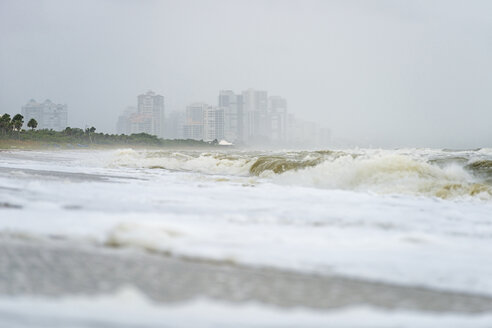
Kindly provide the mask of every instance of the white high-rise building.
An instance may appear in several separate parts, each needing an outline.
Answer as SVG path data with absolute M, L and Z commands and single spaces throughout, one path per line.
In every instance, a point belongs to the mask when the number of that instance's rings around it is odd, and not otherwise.
M 129 107 L 118 117 L 117 126 L 117 133 L 122 134 L 131 134 L 146 133 L 160 137 L 164 137 L 165 118 L 164 103 L 164 98 L 162 95 L 158 95 L 151 91 L 148 92 L 137 97 L 137 107 Z
M 164 137 L 164 120 L 165 116 L 164 107 L 164 98 L 162 95 L 158 95 L 151 91 L 138 96 L 137 110 L 138 110 L 139 117 L 134 119 L 133 125 L 137 126 L 136 131 L 131 131 L 135 133 L 143 132 L 161 137 Z
M 243 91 L 241 95 L 236 95 L 232 90 L 220 90 L 218 102 L 219 108 L 224 108 L 224 136 L 227 141 L 231 141 L 235 143 L 241 143 L 243 142 L 255 144 L 270 143 L 281 144 L 286 142 L 287 136 L 287 104 L 286 99 L 278 96 L 268 97 L 267 91 L 250 89 Z
M 21 112 L 24 117 L 24 122 L 28 123 L 30 119 L 34 118 L 38 124 L 37 129 L 52 129 L 56 131 L 64 130 L 67 126 L 67 120 L 68 114 L 67 105 L 63 104 L 56 104 L 48 99 L 41 103 L 36 102 L 33 98 L 26 105 L 22 106 Z
M 212 141 L 216 139 L 219 141 L 224 139 L 224 109 L 217 107 L 212 107 L 205 103 L 194 103 L 186 107 L 186 118 L 183 130 L 184 139 L 191 139 L 208 141 Z
M 218 106 L 224 110 L 224 137 L 227 141 L 235 143 L 241 143 L 244 139 L 244 122 L 243 99 L 242 95 L 236 95 L 233 91 L 229 90 L 221 90 L 219 94 Z
M 269 99 L 269 115 L 268 113 L 269 121 L 269 126 L 270 138 L 272 142 L 279 143 L 285 142 L 287 138 L 287 103 L 286 99 L 278 96 L 270 96 Z
M 215 140 L 220 141 L 224 139 L 224 109 L 211 107 L 208 107 L 204 113 L 204 141 L 211 141 Z
M 183 135 L 185 139 L 204 140 L 204 118 L 205 112 L 208 107 L 208 105 L 204 103 L 194 103 L 186 107 L 186 118 L 185 123 L 183 127 Z
M 268 117 L 268 95 L 267 91 L 262 91 L 251 89 L 242 92 L 244 104 L 244 111 L 246 114 L 246 135 L 247 139 L 256 142 L 261 142 L 268 141 L 269 136 Z

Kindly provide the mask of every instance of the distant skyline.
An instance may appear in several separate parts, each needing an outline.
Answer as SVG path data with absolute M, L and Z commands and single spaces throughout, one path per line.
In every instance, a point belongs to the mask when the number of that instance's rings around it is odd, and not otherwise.
M 461 148 L 492 147 L 492 16 L 492 1 L 447 1 L 441 0 L 375 1 L 162 1 L 100 0 L 74 1 L 52 0 L 0 0 L 0 112 L 17 113 L 32 98 L 43 102 L 46 98 L 69 106 L 68 124 L 72 126 L 96 126 L 99 131 L 114 132 L 116 118 L 128 106 L 136 106 L 136 96 L 151 90 L 164 96 L 166 111 L 183 110 L 196 100 L 216 105 L 219 89 L 243 90 L 254 88 L 287 98 L 290 112 L 330 128 L 335 138 L 350 140 L 354 145 L 381 147 L 440 147 Z

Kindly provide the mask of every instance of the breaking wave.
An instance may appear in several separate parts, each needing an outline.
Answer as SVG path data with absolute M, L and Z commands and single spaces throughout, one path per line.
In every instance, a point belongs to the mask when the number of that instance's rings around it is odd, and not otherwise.
M 111 159 L 109 166 L 117 166 L 152 169 L 163 169 L 181 171 L 188 171 L 209 174 L 216 174 L 245 176 L 249 175 L 249 169 L 251 158 L 244 156 L 234 154 L 186 152 L 148 151 L 137 151 L 130 149 L 125 149 L 117 152 L 115 157 Z
M 407 194 L 429 196 L 434 196 L 442 198 L 456 198 L 466 196 L 484 199 L 492 199 L 492 190 L 491 186 L 473 176 L 462 167 L 455 164 L 444 167 L 440 167 L 424 161 L 401 155 L 382 155 L 380 156 L 355 158 L 348 156 L 341 157 L 332 161 L 325 161 L 312 168 L 307 168 L 294 174 L 290 172 L 274 178 L 280 182 L 291 183 L 300 182 L 305 185 L 334 189 L 338 189 L 362 191 L 369 191 L 384 194 Z
M 477 161 L 470 162 L 472 163 L 466 165 L 465 168 L 472 172 L 476 175 L 482 177 L 487 182 L 491 184 L 492 184 L 492 160 L 477 160 Z
M 310 151 L 268 153 L 254 152 L 228 152 L 220 153 L 120 150 L 109 165 L 135 167 L 149 169 L 159 169 L 187 171 L 209 174 L 240 176 L 255 176 L 275 183 L 331 189 L 350 190 L 383 194 L 402 194 L 437 197 L 446 199 L 467 198 L 492 200 L 492 160 L 477 151 L 456 154 L 449 151 L 421 151 L 417 150 L 399 151 L 387 151 L 361 150 L 349 152 L 337 151 Z
M 259 158 L 253 163 L 249 169 L 249 172 L 254 175 L 260 175 L 264 172 L 270 171 L 277 174 L 283 173 L 287 171 L 295 170 L 299 170 L 304 168 L 316 166 L 322 162 L 321 158 L 314 159 L 301 161 L 283 158 L 278 156 L 264 156 Z

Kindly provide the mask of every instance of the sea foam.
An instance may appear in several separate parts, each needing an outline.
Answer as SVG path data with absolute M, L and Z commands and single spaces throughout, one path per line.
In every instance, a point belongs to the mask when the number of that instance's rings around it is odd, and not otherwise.
M 275 183 L 287 184 L 332 189 L 350 190 L 383 194 L 401 194 L 436 197 L 448 199 L 469 198 L 484 200 L 492 200 L 492 163 L 490 159 L 475 156 L 479 152 L 462 154 L 458 158 L 449 152 L 423 151 L 375 151 L 371 150 L 347 151 L 278 152 L 271 154 L 259 152 L 230 152 L 226 153 L 214 152 L 165 152 L 123 150 L 115 153 L 109 164 L 111 166 L 135 167 L 153 169 L 161 169 L 196 172 L 208 174 L 240 176 L 257 176 Z

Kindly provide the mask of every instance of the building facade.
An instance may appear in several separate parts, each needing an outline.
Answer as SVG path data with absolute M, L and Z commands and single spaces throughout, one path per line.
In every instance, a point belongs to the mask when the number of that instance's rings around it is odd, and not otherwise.
M 211 141 L 217 139 L 217 141 L 223 140 L 225 135 L 225 110 L 220 107 L 213 107 L 205 103 L 194 103 L 188 106 L 187 105 L 185 123 L 183 126 L 183 138 L 188 139 Z
M 186 107 L 186 116 L 185 123 L 183 127 L 183 135 L 185 139 L 204 140 L 204 130 L 205 112 L 208 107 L 208 105 L 204 103 L 194 103 Z
M 331 138 L 330 130 L 319 126 L 319 122 L 311 122 L 300 119 L 289 113 L 287 109 L 287 100 L 280 96 L 269 96 L 267 91 L 249 89 L 237 94 L 231 90 L 223 90 L 219 91 L 217 106 L 212 106 L 206 103 L 198 102 L 188 105 L 185 110 L 171 112 L 164 121 L 164 98 L 150 91 L 138 97 L 137 107 L 128 108 L 118 119 L 117 132 L 127 134 L 144 132 L 169 139 L 189 139 L 209 141 L 217 140 L 238 145 L 261 145 L 302 147 L 321 146 L 329 145 Z
M 244 103 L 242 95 L 237 95 L 231 90 L 221 90 L 219 93 L 218 106 L 224 110 L 224 139 L 230 142 L 235 143 L 241 143 L 245 140 L 244 131 Z
M 164 120 L 165 116 L 164 105 L 164 98 L 162 95 L 158 95 L 151 91 L 148 91 L 147 93 L 139 95 L 137 105 L 138 117 L 135 117 L 135 127 L 139 132 L 143 132 L 161 137 L 164 137 L 164 128 L 165 124 Z
M 145 133 L 157 136 L 163 138 L 165 134 L 165 116 L 164 97 L 149 90 L 148 92 L 137 97 L 137 107 L 128 107 L 118 118 L 116 129 L 118 134 L 132 134 Z
M 278 96 L 270 96 L 269 99 L 269 103 L 268 118 L 269 124 L 268 128 L 269 136 L 270 140 L 274 143 L 282 143 L 286 141 L 287 137 L 287 103 L 286 99 Z
M 38 129 L 51 129 L 56 131 L 60 131 L 64 130 L 67 126 L 68 114 L 67 105 L 63 104 L 56 104 L 48 99 L 41 103 L 36 102 L 33 98 L 26 105 L 22 106 L 21 112 L 24 117 L 24 121 L 27 122 L 32 118 L 36 120 L 38 124 Z
M 205 110 L 204 117 L 204 141 L 211 141 L 215 140 L 220 141 L 224 139 L 224 109 L 217 107 L 209 107 Z
M 225 140 L 238 144 L 244 143 L 255 144 L 281 144 L 287 141 L 288 120 L 287 113 L 287 102 L 285 98 L 278 96 L 269 96 L 267 91 L 248 89 L 239 94 L 235 94 L 232 90 L 223 90 L 219 92 L 218 103 L 219 108 L 224 109 L 224 136 Z
M 254 89 L 249 89 L 242 92 L 244 107 L 243 107 L 245 114 L 245 141 L 249 141 L 256 143 L 264 141 L 268 141 L 269 130 L 268 125 L 268 92 Z

